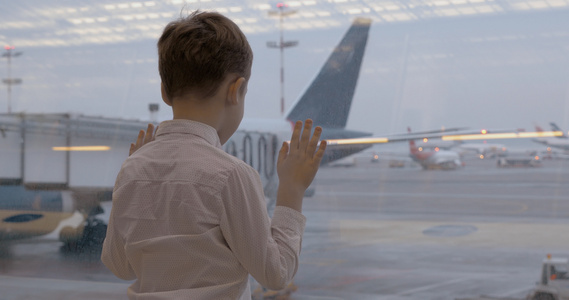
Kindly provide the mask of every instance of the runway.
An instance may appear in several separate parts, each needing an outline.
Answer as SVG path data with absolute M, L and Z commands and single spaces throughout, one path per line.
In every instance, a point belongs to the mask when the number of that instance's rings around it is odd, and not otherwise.
M 289 299 L 346 299 L 433 300 L 465 298 L 482 295 L 523 298 L 538 280 L 542 260 L 548 253 L 561 257 L 569 257 L 569 241 L 566 237 L 569 228 L 569 161 L 544 161 L 542 168 L 525 168 L 498 169 L 494 160 L 467 160 L 465 168 L 454 171 L 425 171 L 411 167 L 396 169 L 388 168 L 385 162 L 374 163 L 360 158 L 355 166 L 347 168 L 321 168 L 313 184 L 315 195 L 305 199 L 303 211 L 307 219 L 299 270 L 293 284 L 298 288 Z M 0 261 L 0 299 L 125 299 L 128 282 L 117 279 L 99 262 L 97 254 L 69 255 L 60 252 L 58 241 L 27 241 L 2 247 Z

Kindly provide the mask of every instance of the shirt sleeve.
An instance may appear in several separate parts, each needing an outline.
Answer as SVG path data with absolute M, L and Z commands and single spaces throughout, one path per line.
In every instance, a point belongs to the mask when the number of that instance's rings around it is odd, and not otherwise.
M 246 270 L 262 285 L 270 289 L 277 290 L 285 288 L 297 272 L 303 232 L 305 227 L 306 219 L 300 212 L 287 207 L 279 206 L 275 208 L 272 222 L 268 217 L 266 204 L 261 181 L 257 172 L 247 165 L 237 164 L 235 168 L 229 172 L 226 185 L 221 194 L 224 207 L 224 212 L 220 221 L 221 230 L 231 250 Z
M 110 270 L 119 278 L 126 280 L 131 280 L 136 279 L 135 273 L 126 256 L 124 239 L 119 232 L 115 230 L 115 226 L 117 226 L 118 220 L 115 220 L 115 214 L 113 209 L 111 213 L 101 255 L 101 259 L 104 265 Z M 116 190 L 113 195 L 120 194 Z

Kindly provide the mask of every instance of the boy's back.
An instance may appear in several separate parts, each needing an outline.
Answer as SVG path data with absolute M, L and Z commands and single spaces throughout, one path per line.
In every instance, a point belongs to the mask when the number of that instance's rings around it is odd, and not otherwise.
M 142 296 L 158 296 L 165 299 L 174 298 L 178 295 L 195 299 L 249 299 L 248 272 L 262 277 L 257 280 L 279 285 L 282 272 L 296 271 L 297 266 L 281 265 L 278 243 L 290 243 L 290 237 L 274 235 L 272 240 L 261 183 L 257 173 L 242 161 L 224 152 L 214 129 L 204 124 L 187 120 L 171 120 L 161 124 L 155 140 L 138 151 L 125 162 L 118 177 L 113 195 L 113 205 L 110 229 L 120 231 L 109 235 L 126 237 L 123 246 L 127 257 L 117 254 L 108 258 L 106 266 L 116 266 L 111 270 L 124 279 L 139 278 L 128 291 L 132 299 Z M 272 222 L 275 228 L 291 230 L 292 235 L 297 237 L 303 232 L 305 220 L 303 216 L 289 208 L 277 207 L 280 211 Z M 286 252 L 294 257 L 301 249 L 297 248 Z M 116 246 L 120 242 L 115 239 L 104 244 Z M 300 247 L 300 239 L 292 243 Z

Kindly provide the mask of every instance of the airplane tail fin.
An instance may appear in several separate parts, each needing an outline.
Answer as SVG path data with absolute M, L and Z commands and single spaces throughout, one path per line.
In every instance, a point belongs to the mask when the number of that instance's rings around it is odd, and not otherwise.
M 410 153 L 412 154 L 416 154 L 418 151 L 417 147 L 414 140 L 409 140 L 409 145 Z
M 566 138 L 568 138 L 566 134 L 562 132 L 564 131 L 562 130 L 558 127 L 556 123 L 552 122 L 550 124 L 552 131 L 558 131 L 563 133 L 562 136 L 558 136 L 558 138 L 568 139 Z
M 415 155 L 418 151 L 419 152 L 416 145 L 414 140 L 410 139 L 409 142 L 409 147 L 411 155 Z M 412 128 L 408 127 L 408 133 L 411 133 L 411 129 Z
M 292 122 L 311 118 L 315 124 L 324 128 L 345 128 L 351 105 L 368 37 L 371 19 L 358 18 L 353 23 L 311 84 L 300 98 L 294 105 L 285 118 Z

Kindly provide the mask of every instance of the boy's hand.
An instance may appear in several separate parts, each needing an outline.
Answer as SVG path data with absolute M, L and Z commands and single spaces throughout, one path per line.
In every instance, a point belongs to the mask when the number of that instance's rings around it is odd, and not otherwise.
M 295 198 L 301 197 L 301 201 L 305 191 L 312 182 L 317 172 L 326 147 L 326 141 L 322 141 L 317 150 L 317 146 L 323 129 L 319 126 L 314 129 L 314 134 L 310 137 L 312 126 L 312 120 L 307 119 L 304 124 L 304 131 L 302 121 L 297 121 L 295 125 L 290 144 L 284 142 L 279 154 L 277 164 L 277 171 L 279 178 L 279 193 L 284 193 Z
M 155 138 L 155 134 L 154 125 L 151 123 L 149 123 L 145 134 L 144 130 L 140 130 L 136 143 L 131 143 L 131 145 L 129 151 L 129 156 L 131 155 L 145 144 L 154 140 Z M 158 130 L 158 126 L 157 125 L 156 130 L 157 131 Z

